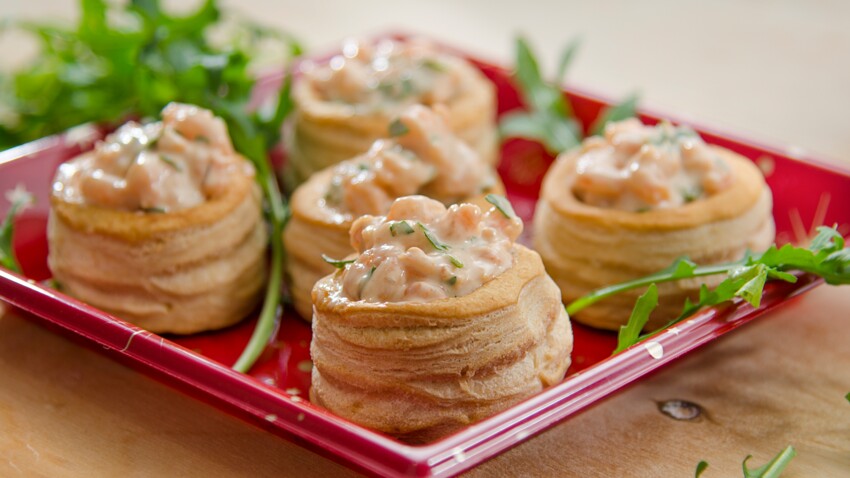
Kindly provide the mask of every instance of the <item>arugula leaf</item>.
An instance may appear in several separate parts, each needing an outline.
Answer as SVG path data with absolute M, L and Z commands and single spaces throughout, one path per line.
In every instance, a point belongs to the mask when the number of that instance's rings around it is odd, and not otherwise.
M 691 261 L 686 257 L 681 257 L 674 264 L 663 271 L 671 273 L 671 278 L 677 279 L 690 277 L 694 277 L 694 275 L 697 264 Z
M 527 41 L 521 37 L 517 37 L 515 44 L 516 55 L 515 60 L 516 70 L 514 75 L 527 111 L 515 111 L 502 115 L 499 126 L 501 137 L 520 137 L 538 141 L 553 155 L 578 146 L 583 136 L 581 126 L 574 116 L 573 108 L 560 86 L 568 68 L 578 49 L 579 40 L 572 40 L 562 52 L 559 63 L 555 83 L 549 83 L 543 79 L 538 62 Z M 606 110 L 597 122 L 602 128 L 606 122 L 620 120 L 634 115 L 637 101 L 637 97 L 633 94 L 620 104 Z
M 817 229 L 818 233 L 809 246 L 809 250 L 816 252 L 826 249 L 842 249 L 844 246 L 844 238 L 838 233 L 837 229 L 824 226 L 819 226 Z
M 751 470 L 747 466 L 747 461 L 751 459 L 753 455 L 748 455 L 744 460 L 742 464 L 744 478 L 778 478 L 790 462 L 796 455 L 795 449 L 790 444 L 766 464 L 761 467 Z
M 510 202 L 503 196 L 495 194 L 488 194 L 485 196 L 485 200 L 494 206 L 508 219 L 513 219 L 517 217 L 514 211 Z
M 605 126 L 609 123 L 619 121 L 636 116 L 637 105 L 639 98 L 637 94 L 632 93 L 620 103 L 604 109 L 597 119 L 595 120 L 591 129 L 591 135 L 600 135 L 604 133 Z
M 695 478 L 699 478 L 702 474 L 708 467 L 709 465 L 707 461 L 703 460 L 701 460 L 698 464 L 695 471 Z
M 573 58 L 577 52 L 581 42 L 579 38 L 575 38 L 566 45 L 561 55 L 556 74 L 556 85 L 560 85 L 564 83 L 566 77 L 566 73 L 571 63 Z
M 845 242 L 835 227 L 819 227 L 819 232 L 808 248 L 787 244 L 780 248 L 773 246 L 760 255 L 749 255 L 742 260 L 730 263 L 707 266 L 698 266 L 686 258 L 679 259 L 671 266 L 659 272 L 645 277 L 597 289 L 567 305 L 567 312 L 572 315 L 600 300 L 625 291 L 655 283 L 726 273 L 726 278 L 712 290 L 703 284 L 700 289 L 699 300 L 695 303 L 687 299 L 679 317 L 671 321 L 666 327 L 685 319 L 703 307 L 716 305 L 740 297 L 755 308 L 759 307 L 766 280 L 775 279 L 793 283 L 797 281 L 797 277 L 788 271 L 802 271 L 820 276 L 829 284 L 850 284 L 850 249 L 845 247 Z M 639 330 L 645 325 L 648 314 L 644 309 L 645 305 L 638 301 L 626 327 L 630 330 L 640 326 Z M 630 333 L 620 335 L 616 353 L 656 333 L 656 331 L 638 337 Z
M 658 292 L 656 284 L 652 283 L 648 288 L 646 292 L 639 297 L 628 321 L 625 326 L 621 326 L 618 336 L 618 346 L 614 353 L 618 353 L 633 344 L 637 342 L 641 331 L 646 324 L 652 311 L 655 309 L 658 303 Z
M 528 44 L 524 38 L 518 37 L 515 42 L 516 54 L 516 68 L 515 77 L 519 85 L 522 96 L 529 109 L 529 112 L 513 112 L 504 116 L 500 123 L 500 131 L 503 137 L 518 136 L 540 141 L 551 153 L 555 154 L 578 145 L 581 137 L 579 124 L 573 117 L 572 108 L 559 86 L 547 83 L 542 77 L 538 63 Z M 565 72 L 578 44 L 573 42 L 562 56 L 559 72 Z

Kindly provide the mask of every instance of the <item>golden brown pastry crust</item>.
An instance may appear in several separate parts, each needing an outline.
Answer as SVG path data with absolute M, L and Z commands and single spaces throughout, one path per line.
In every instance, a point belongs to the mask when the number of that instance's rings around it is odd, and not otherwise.
M 571 301 L 594 289 L 647 275 L 667 267 L 680 257 L 687 256 L 696 263 L 707 264 L 738 260 L 748 251 L 765 250 L 774 240 L 775 230 L 772 215 L 772 196 L 760 172 L 749 160 L 722 148 L 712 147 L 728 163 L 734 177 L 732 185 L 720 193 L 676 208 L 652 210 L 640 213 L 590 206 L 579 201 L 572 192 L 576 177 L 575 168 L 578 152 L 560 156 L 544 179 L 534 221 L 534 245 L 542 257 L 548 271 L 561 289 L 565 302 Z M 645 328 L 650 329 L 661 327 L 680 313 L 686 297 L 694 298 L 701 283 L 716 284 L 722 277 L 708 277 L 698 279 L 659 284 L 660 305 Z M 599 328 L 616 329 L 625 324 L 636 299 L 644 291 L 634 290 L 602 301 L 576 314 L 574 320 Z
M 186 334 L 226 327 L 244 318 L 257 305 L 266 276 L 266 249 L 268 238 L 261 212 L 261 193 L 253 178 L 246 174 L 233 174 L 232 183 L 221 196 L 211 198 L 199 206 L 162 214 L 148 214 L 70 203 L 53 196 L 48 226 L 49 266 L 64 292 L 152 332 Z
M 336 299 L 341 287 L 335 275 L 324 277 L 313 290 L 315 313 L 311 354 L 314 362 L 311 400 L 339 415 L 365 426 L 393 435 L 410 442 L 425 442 L 442 436 L 499 411 L 561 380 L 569 365 L 572 346 L 572 331 L 557 287 L 547 275 L 538 254 L 516 244 L 514 266 L 469 295 L 423 303 L 372 303 Z
M 293 185 L 299 184 L 318 171 L 367 151 L 374 141 L 388 136 L 389 124 L 397 115 L 388 113 L 352 114 L 350 107 L 323 100 L 308 77 L 304 76 L 294 84 L 292 93 L 296 108 L 293 114 L 292 129 L 287 140 L 287 146 L 290 181 Z M 448 128 L 476 151 L 486 163 L 495 165 L 499 155 L 498 133 L 495 121 L 496 115 L 496 99 L 494 85 L 484 77 L 482 73 L 467 63 L 453 62 L 449 67 L 458 69 L 465 85 L 463 94 L 446 104 Z
M 301 317 L 308 321 L 312 321 L 312 305 L 311 292 L 313 287 L 318 280 L 334 271 L 334 267 L 322 259 L 322 254 L 335 259 L 342 259 L 354 252 L 349 240 L 349 231 L 353 220 L 348 220 L 340 215 L 331 214 L 329 209 L 319 206 L 334 173 L 334 167 L 330 167 L 313 175 L 308 181 L 297 188 L 290 199 L 291 216 L 283 235 L 284 245 L 287 252 L 287 260 L 286 267 L 290 292 L 295 309 Z M 493 173 L 494 183 L 486 193 L 459 201 L 478 205 L 483 208 L 489 208 L 490 204 L 484 199 L 487 193 L 503 194 L 504 188 L 498 175 Z

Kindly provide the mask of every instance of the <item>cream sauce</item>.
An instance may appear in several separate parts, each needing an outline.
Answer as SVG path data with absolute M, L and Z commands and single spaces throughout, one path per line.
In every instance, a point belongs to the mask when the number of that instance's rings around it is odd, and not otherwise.
M 253 175 L 252 166 L 234 151 L 224 122 L 209 111 L 192 105 L 171 103 L 162 110 L 162 122 L 143 124 L 128 122 L 97 144 L 94 149 L 60 165 L 53 183 L 53 194 L 67 202 L 93 205 L 108 208 L 160 213 L 189 208 L 203 203 L 206 199 L 222 194 L 229 183 L 228 176 L 238 171 Z
M 446 203 L 451 203 L 480 194 L 493 186 L 495 181 L 492 171 L 480 158 L 477 153 L 454 135 L 448 128 L 440 113 L 440 108 L 430 109 L 421 105 L 411 105 L 390 126 L 393 137 L 376 141 L 367 153 L 336 166 L 321 206 L 332 209 L 348 221 L 363 214 L 384 214 L 396 198 L 416 194 L 424 194 Z
M 603 138 L 593 137 L 583 141 L 577 165 L 577 178 L 573 191 L 579 199 L 588 204 L 599 207 L 635 211 L 675 207 L 716 194 L 729 186 L 733 180 L 730 169 L 723 159 L 718 155 L 693 131 L 685 127 L 675 127 L 669 123 L 663 122 L 654 127 L 644 125 L 635 118 L 607 125 Z
M 305 75 L 313 85 L 320 97 L 327 101 L 351 106 L 358 113 L 374 112 L 395 114 L 408 105 L 417 103 L 429 105 L 445 103 L 462 94 L 463 84 L 460 70 L 455 66 L 463 60 L 438 52 L 430 43 L 418 40 L 402 42 L 387 40 L 373 44 L 349 39 L 343 46 L 342 53 L 333 57 L 326 63 L 303 68 Z
M 355 221 L 350 231 L 352 245 L 358 253 L 356 260 L 334 279 L 342 282 L 342 294 L 349 300 L 361 300 L 369 302 L 421 302 L 467 295 L 510 268 L 513 263 L 513 243 L 523 230 L 522 220 L 514 216 L 510 217 L 494 207 L 485 212 L 473 204 L 454 205 L 447 208 L 440 202 L 421 196 L 409 196 L 395 200 L 386 216 L 364 216 Z

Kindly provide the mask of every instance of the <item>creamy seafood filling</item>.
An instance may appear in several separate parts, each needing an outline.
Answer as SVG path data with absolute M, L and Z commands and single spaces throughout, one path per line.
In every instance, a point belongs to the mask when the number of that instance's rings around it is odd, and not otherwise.
M 342 293 L 347 299 L 371 302 L 424 302 L 469 294 L 511 267 L 513 262 L 513 243 L 523 230 L 522 221 L 513 214 L 509 207 L 494 207 L 487 212 L 472 204 L 453 205 L 447 208 L 441 203 L 423 196 L 411 196 L 396 199 L 386 216 L 363 216 L 354 222 L 350 231 L 351 242 L 358 254 L 356 260 L 345 266 L 338 280 L 342 281 Z
M 430 43 L 414 40 L 403 42 L 387 40 L 373 44 L 354 40 L 344 42 L 342 52 L 321 65 L 307 64 L 303 69 L 321 98 L 326 101 L 350 106 L 360 113 L 376 112 L 394 114 L 405 106 L 416 103 L 431 105 L 445 103 L 463 94 L 462 69 L 457 68 L 458 59 L 438 52 Z
M 128 122 L 97 144 L 93 150 L 61 165 L 53 182 L 53 194 L 68 202 L 125 210 L 163 213 L 192 207 L 223 193 L 229 184 L 229 176 L 238 171 L 253 175 L 252 167 L 234 151 L 224 121 L 207 110 L 192 105 L 172 103 L 163 108 L 161 122 L 143 124 Z
M 666 121 L 654 126 L 645 126 L 635 118 L 607 125 L 603 137 L 591 137 L 582 144 L 576 168 L 577 178 L 572 192 L 584 203 L 599 207 L 640 212 L 648 210 L 675 207 L 716 194 L 729 186 L 733 179 L 728 165 L 692 130 L 686 127 L 676 127 Z
M 494 185 L 495 179 L 490 169 L 480 158 L 477 153 L 452 133 L 446 125 L 438 108 L 434 110 L 421 105 L 414 105 L 407 108 L 390 126 L 391 138 L 376 141 L 366 154 L 337 165 L 325 192 L 322 206 L 330 208 L 349 220 L 364 214 L 382 214 L 387 211 L 395 198 L 416 194 L 424 194 L 449 203 L 480 194 Z

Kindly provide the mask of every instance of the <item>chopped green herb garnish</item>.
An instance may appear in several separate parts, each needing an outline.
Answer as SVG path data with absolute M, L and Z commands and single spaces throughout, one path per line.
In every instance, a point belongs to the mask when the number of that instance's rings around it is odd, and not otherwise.
M 405 135 L 409 132 L 409 128 L 399 119 L 395 119 L 390 123 L 389 128 L 389 136 L 394 137 Z
M 161 160 L 175 170 L 179 172 L 183 171 L 182 167 L 172 158 L 168 156 L 161 154 L 159 156 Z
M 210 143 L 210 139 L 203 135 L 198 135 L 195 137 L 195 141 L 198 142 L 208 144 Z
M 497 208 L 506 218 L 513 219 L 517 217 L 514 211 L 510 202 L 503 196 L 495 194 L 489 194 L 485 196 L 485 200 Z
M 359 163 L 357 166 L 359 171 L 368 171 L 369 169 L 369 165 L 363 163 Z
M 458 268 L 464 268 L 464 263 L 452 255 L 448 253 L 450 246 L 439 241 L 427 227 L 420 222 L 417 222 L 417 225 L 431 245 L 437 250 L 442 252 L 446 252 L 451 263 Z
M 634 212 L 641 213 L 645 213 L 650 211 L 651 209 L 651 208 L 647 206 L 644 206 L 639 208 Z
M 445 72 L 447 69 L 445 65 L 431 58 L 428 58 L 423 61 L 422 65 L 428 69 L 437 72 Z
M 155 206 L 151 207 L 143 207 L 142 206 L 141 211 L 147 214 L 149 213 L 152 214 L 163 214 L 167 212 L 166 208 Z
M 370 270 L 367 274 L 361 281 L 358 287 L 358 296 L 362 296 L 363 289 L 364 289 L 367 284 L 371 279 L 377 267 L 376 266 L 372 266 Z
M 685 203 L 689 203 L 694 201 L 699 198 L 702 194 L 702 190 L 698 186 L 693 188 L 687 188 L 682 190 L 682 195 Z
M 333 204 L 340 204 L 342 201 L 342 194 L 343 192 L 341 183 L 338 181 L 333 181 L 329 186 L 325 193 L 323 197 L 326 202 Z
M 341 269 L 345 268 L 347 265 L 352 263 L 356 261 L 356 259 L 339 260 L 331 258 L 323 253 L 322 258 L 326 263 L 330 264 L 336 268 Z
M 826 283 L 834 285 L 850 284 L 850 249 L 846 248 L 844 239 L 835 228 L 821 226 L 809 247 L 796 247 L 788 243 L 780 248 L 773 246 L 760 255 L 751 255 L 739 261 L 723 264 L 699 266 L 686 259 L 679 259 L 670 267 L 652 275 L 596 290 L 574 301 L 567 306 L 568 313 L 573 314 L 603 299 L 622 292 L 656 283 L 721 274 L 727 274 L 726 278 L 712 290 L 703 284 L 696 303 L 686 300 L 681 315 L 666 326 L 671 325 L 685 319 L 703 307 L 716 305 L 740 297 L 755 308 L 759 308 L 764 286 L 768 279 L 777 279 L 792 283 L 797 281 L 797 277 L 788 271 L 802 271 L 822 277 Z M 639 299 L 626 327 L 639 329 L 645 324 L 652 309 L 645 307 Z M 631 335 L 621 337 L 616 351 L 622 350 L 656 333 L 658 331 L 638 336 Z
M 464 266 L 463 262 L 458 259 L 452 255 L 451 254 L 447 254 L 451 263 L 456 267 L 459 268 L 463 268 Z
M 446 283 L 451 286 L 453 286 L 456 284 L 457 280 L 457 276 L 453 276 L 446 280 Z
M 449 250 L 449 246 L 445 244 L 440 242 L 431 232 L 427 227 L 420 222 L 417 222 L 417 225 L 423 233 L 426 238 L 434 248 L 440 251 L 444 252 Z
M 702 474 L 708 467 L 709 465 L 707 461 L 703 460 L 698 463 L 698 464 L 695 471 L 695 478 L 699 478 Z
M 796 455 L 795 449 L 789 445 L 767 463 L 761 467 L 751 470 L 747 466 L 747 462 L 753 457 L 749 454 L 744 460 L 742 464 L 744 478 L 778 478 L 790 462 Z
M 415 92 L 414 82 L 408 77 L 403 77 L 400 82 L 401 87 L 400 88 L 400 98 L 405 98 L 411 95 Z
M 390 224 L 389 228 L 392 236 L 403 235 L 408 235 L 414 233 L 414 229 L 405 221 L 397 221 Z

